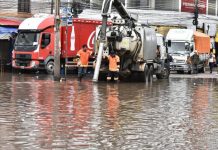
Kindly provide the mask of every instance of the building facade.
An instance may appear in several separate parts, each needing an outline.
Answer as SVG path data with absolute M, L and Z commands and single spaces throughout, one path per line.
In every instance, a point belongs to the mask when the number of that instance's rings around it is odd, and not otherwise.
M 30 13 L 31 12 L 30 7 L 31 9 L 30 4 L 30 0 L 18 0 L 18 7 L 17 8 L 18 12 L 26 13 Z
M 203 14 L 209 15 L 213 15 L 218 16 L 218 0 L 120 0 L 125 6 L 128 9 L 132 9 L 153 10 L 173 11 L 184 12 L 193 12 L 195 7 L 195 1 L 198 1 L 198 4 L 199 12 Z M 0 13 L 3 12 L 14 12 L 12 11 L 19 12 L 28 12 L 33 14 L 38 13 L 49 13 L 51 12 L 52 0 L 19 0 L 15 3 L 14 4 L 14 0 L 3 0 L 0 4 Z M 74 1 L 81 2 L 84 4 L 85 8 L 100 9 L 101 9 L 103 1 L 104 0 L 61 0 L 63 8 L 67 5 L 67 1 L 68 2 L 72 3 Z
M 200 13 L 209 15 L 213 15 L 217 16 L 218 14 L 218 0 L 121 0 L 127 9 L 146 9 L 159 10 L 174 11 L 189 12 L 193 12 L 195 8 L 195 3 L 198 2 L 198 6 L 199 10 Z M 101 6 L 103 0 L 90 0 L 91 5 L 92 4 L 96 4 Z

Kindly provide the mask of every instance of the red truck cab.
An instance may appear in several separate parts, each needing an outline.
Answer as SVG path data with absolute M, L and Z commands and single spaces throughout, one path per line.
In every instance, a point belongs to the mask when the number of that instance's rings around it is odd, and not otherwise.
M 48 73 L 53 73 L 54 61 L 54 15 L 46 15 L 44 16 L 37 16 L 30 18 L 25 19 L 20 25 L 18 29 L 18 35 L 16 39 L 12 56 L 13 61 L 12 63 L 12 67 L 18 69 L 46 69 Z M 96 26 L 100 25 L 101 21 L 85 19 L 73 19 L 73 24 L 66 26 L 61 26 L 60 33 L 60 37 L 61 59 L 66 59 L 75 58 L 76 54 L 81 48 L 83 44 L 87 44 L 89 49 L 93 51 L 94 45 L 94 41 Z

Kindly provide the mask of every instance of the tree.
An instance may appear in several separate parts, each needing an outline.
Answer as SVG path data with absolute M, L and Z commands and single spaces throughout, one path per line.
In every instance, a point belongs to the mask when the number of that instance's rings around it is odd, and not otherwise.
M 73 15 L 73 17 L 77 18 L 79 16 L 77 15 L 83 12 L 83 7 L 81 3 L 77 2 L 73 2 L 72 4 L 71 11 Z

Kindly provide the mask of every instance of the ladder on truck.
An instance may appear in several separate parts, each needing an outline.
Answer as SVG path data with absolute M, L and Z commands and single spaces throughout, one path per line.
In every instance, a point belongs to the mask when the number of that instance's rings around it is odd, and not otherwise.
M 65 73 L 67 76 L 67 71 L 70 70 L 76 70 L 78 67 L 77 63 L 78 63 L 77 59 L 69 60 L 67 59 L 65 63 Z M 88 68 L 93 68 L 94 71 L 94 69 L 95 59 L 93 58 L 92 57 L 88 64 Z

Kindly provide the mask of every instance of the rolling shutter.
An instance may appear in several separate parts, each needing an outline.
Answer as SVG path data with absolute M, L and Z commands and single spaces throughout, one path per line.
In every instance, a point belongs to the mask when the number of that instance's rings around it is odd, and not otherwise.
M 155 9 L 158 10 L 167 10 L 171 11 L 174 10 L 178 11 L 179 9 L 179 0 L 155 0 Z

